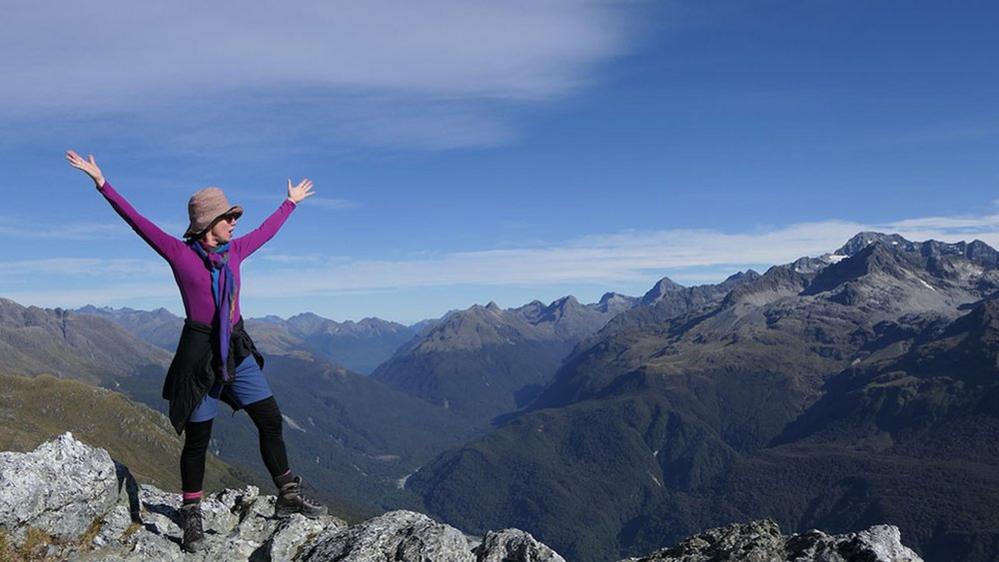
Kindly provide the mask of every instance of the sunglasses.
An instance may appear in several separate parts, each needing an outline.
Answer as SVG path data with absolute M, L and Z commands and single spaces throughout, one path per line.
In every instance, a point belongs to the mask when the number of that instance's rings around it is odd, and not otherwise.
M 235 222 L 238 218 L 240 216 L 234 213 L 231 213 L 220 216 L 218 220 L 221 222 L 222 221 L 231 222 L 229 223 Z

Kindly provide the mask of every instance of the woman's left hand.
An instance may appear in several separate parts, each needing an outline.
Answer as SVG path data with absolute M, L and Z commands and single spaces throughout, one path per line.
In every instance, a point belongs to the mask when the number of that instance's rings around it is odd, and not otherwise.
M 307 178 L 303 179 L 298 185 L 293 187 L 290 177 L 288 180 L 288 199 L 297 204 L 302 200 L 309 196 L 314 195 L 314 192 L 310 191 L 313 185 L 312 181 Z

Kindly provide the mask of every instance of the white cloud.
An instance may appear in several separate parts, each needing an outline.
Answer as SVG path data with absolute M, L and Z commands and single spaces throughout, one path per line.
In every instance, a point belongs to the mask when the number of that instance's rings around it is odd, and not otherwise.
M 162 260 L 127 259 L 54 257 L 52 258 L 6 261 L 0 261 L 0 273 L 5 281 L 28 280 L 36 282 L 48 275 L 79 278 L 95 278 L 108 281 L 112 285 L 116 279 L 131 278 L 157 278 L 169 272 L 169 266 Z
M 105 222 L 64 222 L 57 224 L 51 224 L 39 225 L 38 221 L 29 221 L 13 217 L 0 217 L 0 236 L 18 238 L 64 240 L 72 240 L 76 241 L 121 238 L 123 232 L 122 225 L 117 221 Z M 165 221 L 153 220 L 158 226 L 166 232 L 182 233 L 188 227 L 186 223 L 182 224 L 175 221 Z
M 930 217 L 902 220 L 892 224 L 894 228 L 910 231 L 919 231 L 936 232 L 947 235 L 965 231 L 972 233 L 982 230 L 993 229 L 999 227 L 999 214 L 982 216 Z
M 70 287 L 57 290 L 37 289 L 32 288 L 3 291 L 3 296 L 25 306 L 30 305 L 45 307 L 77 308 L 90 304 L 100 306 L 120 306 L 129 302 L 147 302 L 151 299 L 159 299 L 173 301 L 177 304 L 182 305 L 178 289 L 171 281 L 162 281 L 139 284 L 135 283 L 107 285 L 74 288 Z M 134 305 L 140 308 L 155 308 L 142 305 Z M 180 305 L 179 315 L 184 309 Z
M 682 229 L 596 234 L 542 247 L 499 249 L 431 254 L 399 260 L 355 260 L 343 256 L 327 257 L 314 254 L 292 255 L 263 251 L 243 265 L 243 295 L 249 298 L 281 298 L 374 293 L 387 290 L 458 286 L 481 286 L 482 302 L 489 300 L 490 286 L 562 286 L 574 284 L 599 284 L 610 290 L 622 284 L 652 284 L 665 272 L 679 281 L 718 281 L 746 267 L 762 268 L 833 251 L 859 231 L 870 230 L 898 233 L 911 240 L 969 241 L 976 238 L 999 248 L 999 214 L 977 217 L 927 217 L 900 220 L 885 224 L 866 224 L 838 220 L 802 223 L 735 233 L 706 229 Z M 112 304 L 123 300 L 177 296 L 165 263 L 153 260 L 53 258 L 0 263 L 0 294 L 29 302 L 46 302 L 53 306 L 77 306 L 88 303 Z M 13 282 L 44 278 L 45 274 L 57 274 L 73 280 L 58 288 L 17 286 Z M 92 289 L 85 286 L 88 280 L 96 284 Z M 149 282 L 135 283 L 136 276 Z
M 869 149 L 878 149 L 900 147 L 915 145 L 944 143 L 979 142 L 983 139 L 999 135 L 999 123 L 977 121 L 969 122 L 935 123 L 904 130 L 896 130 L 889 133 L 875 134 L 866 138 L 854 140 L 850 144 L 856 148 Z
M 168 5 L 107 0 L 90 3 L 44 1 L 6 5 L 0 29 L 0 98 L 7 120 L 47 118 L 64 127 L 69 122 L 113 122 L 120 139 L 124 125 L 155 127 L 174 149 L 204 150 L 253 146 L 287 147 L 297 145 L 272 142 L 293 135 L 331 136 L 354 143 L 438 149 L 496 144 L 508 141 L 517 133 L 510 109 L 565 96 L 591 81 L 594 65 L 624 52 L 633 38 L 628 22 L 635 19 L 639 4 L 571 0 L 490 2 L 485 0 L 276 2 L 181 2 Z
M 84 222 L 72 224 L 49 225 L 41 226 L 36 222 L 32 223 L 10 218 L 0 217 L 0 236 L 39 239 L 37 238 L 54 239 L 87 240 L 110 237 L 120 232 L 118 225 L 105 223 Z
M 803 256 L 815 256 L 834 251 L 856 233 L 866 230 L 898 233 L 911 240 L 933 239 L 950 242 L 979 238 L 994 247 L 999 247 L 999 216 L 980 217 L 937 217 L 902 220 L 886 224 L 866 224 L 838 220 L 792 224 L 787 226 L 739 233 L 729 233 L 705 229 L 646 231 L 631 231 L 586 236 L 548 247 L 455 252 L 414 259 L 390 261 L 340 259 L 316 262 L 314 255 L 300 261 L 294 272 L 247 264 L 249 282 L 245 294 L 266 297 L 287 297 L 308 294 L 320 295 L 369 290 L 457 285 L 554 285 L 580 283 L 603 283 L 609 288 L 621 283 L 654 282 L 664 270 L 680 280 L 704 279 L 713 275 L 716 282 L 744 268 L 786 263 Z M 291 257 L 282 254 L 281 261 L 291 261 Z

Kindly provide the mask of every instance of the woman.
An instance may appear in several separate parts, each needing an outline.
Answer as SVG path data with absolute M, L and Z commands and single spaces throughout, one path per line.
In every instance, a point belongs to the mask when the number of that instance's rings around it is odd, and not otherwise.
M 170 419 L 178 433 L 185 432 L 185 442 L 180 461 L 183 493 L 184 548 L 196 552 L 204 539 L 200 506 L 207 449 L 220 398 L 235 410 L 245 409 L 258 429 L 261 455 L 279 491 L 275 511 L 277 516 L 286 517 L 296 512 L 313 518 L 326 513 L 325 507 L 301 494 L 301 477 L 293 474 L 289 468 L 283 438 L 281 413 L 262 372 L 263 358 L 244 329 L 239 307 L 240 263 L 272 238 L 300 201 L 313 194 L 311 180 L 305 179 L 295 187 L 288 179 L 288 195 L 277 210 L 255 230 L 238 238 L 232 238 L 236 223 L 244 209 L 239 205 L 230 205 L 222 190 L 216 187 L 203 188 L 190 198 L 188 206 L 190 224 L 182 240 L 169 235 L 139 213 L 107 182 L 91 154 L 86 161 L 71 150 L 65 154 L 71 165 L 87 173 L 118 214 L 161 256 L 168 261 L 181 291 L 186 317 L 178 348 L 167 374 L 162 396 L 169 401 Z

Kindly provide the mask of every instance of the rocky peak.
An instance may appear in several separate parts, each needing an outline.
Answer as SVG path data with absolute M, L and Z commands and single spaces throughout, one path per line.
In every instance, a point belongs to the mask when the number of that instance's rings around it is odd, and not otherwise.
M 926 258 L 939 258 L 947 256 L 963 257 L 985 267 L 996 267 L 999 263 L 999 252 L 984 242 L 976 239 L 969 243 L 962 241 L 951 243 L 931 239 L 923 242 L 916 242 L 910 241 L 897 234 L 887 234 L 875 232 L 861 232 L 854 236 L 833 254 L 851 257 L 862 252 L 870 246 L 879 244 L 885 249 L 891 252 L 900 252 L 918 254 Z
M 888 234 L 871 231 L 862 231 L 852 237 L 841 247 L 834 252 L 834 254 L 852 256 L 858 253 L 868 246 L 875 242 L 882 242 L 894 246 L 900 246 L 906 249 L 913 244 L 898 234 Z
M 974 262 L 987 267 L 995 267 L 999 266 L 999 252 L 981 240 L 976 239 L 967 245 L 965 252 L 966 257 Z
M 279 316 L 271 314 L 273 315 L 265 315 L 267 316 L 252 318 L 255 320 L 262 323 L 273 324 L 282 324 L 286 321 Z
M 0 452 L 0 558 L 102 560 L 145 562 L 241 560 L 366 562 L 372 560 L 475 562 L 565 562 L 563 557 L 522 530 L 489 531 L 479 539 L 415 511 L 395 510 L 351 526 L 333 515 L 311 520 L 296 514 L 284 520 L 273 517 L 275 499 L 250 486 L 240 490 L 226 489 L 208 495 L 202 502 L 206 539 L 203 551 L 187 555 L 181 550 L 180 495 L 137 484 L 127 468 L 113 461 L 106 451 L 86 445 L 67 433 L 27 453 Z M 642 558 L 630 558 L 619 562 L 673 562 L 759 560 L 790 561 L 867 560 L 873 562 L 921 562 L 920 558 L 901 543 L 898 528 L 885 525 L 842 535 L 828 535 L 818 530 L 783 538 L 775 522 L 763 520 L 713 529 Z
M 765 519 L 715 528 L 687 539 L 670 548 L 664 549 L 642 558 L 630 558 L 620 562 L 740 562 L 744 561 L 797 562 L 819 561 L 922 562 L 921 558 L 913 551 L 901 544 L 899 528 L 888 525 L 880 525 L 855 533 L 831 535 L 815 530 L 783 537 L 777 524 L 773 520 Z
M 605 314 L 615 315 L 621 312 L 633 308 L 639 302 L 638 298 L 614 292 L 607 292 L 600 298 L 599 302 L 592 306 L 597 310 Z
M 949 255 L 954 256 L 964 256 L 968 245 L 963 241 L 953 244 L 930 239 L 922 243 L 917 245 L 921 254 L 928 257 L 937 257 Z
M 572 295 L 568 295 L 552 302 L 548 308 L 548 312 L 553 315 L 562 316 L 572 309 L 581 308 L 582 306 L 576 298 Z
M 547 307 L 544 303 L 536 299 L 528 303 L 512 310 L 521 316 L 530 323 L 537 323 Z
M 652 304 L 660 300 L 669 293 L 673 293 L 683 291 L 685 287 L 673 281 L 667 277 L 664 277 L 659 281 L 648 291 L 643 296 L 641 302 L 644 305 Z
M 311 312 L 305 312 L 289 317 L 287 321 L 288 327 L 295 333 L 302 335 L 310 335 L 324 329 L 332 321 Z
M 803 263 L 800 259 L 790 264 L 776 265 L 769 268 L 764 274 L 749 278 L 738 284 L 724 296 L 721 302 L 721 308 L 727 308 L 740 303 L 745 303 L 758 306 L 786 297 L 796 295 L 805 287 L 812 275 L 804 272 L 812 270 L 810 263 Z
M 736 284 L 751 281 L 759 278 L 762 275 L 752 269 L 748 269 L 744 272 L 736 272 L 725 279 L 721 284 L 724 285 Z
M 826 268 L 830 264 L 826 259 L 809 257 L 808 256 L 799 258 L 790 264 L 790 268 L 794 270 L 795 273 L 811 276 L 809 275 L 814 275 Z
M 613 292 L 605 292 L 601 297 L 598 302 L 598 304 L 605 305 L 613 300 L 614 300 L 622 296 L 617 293 Z

